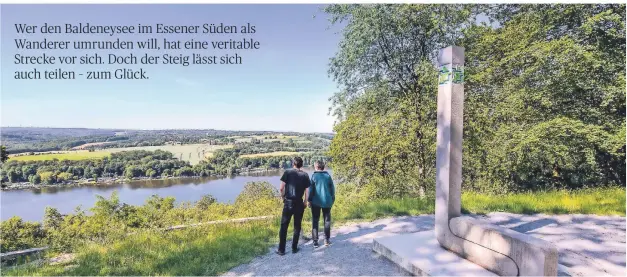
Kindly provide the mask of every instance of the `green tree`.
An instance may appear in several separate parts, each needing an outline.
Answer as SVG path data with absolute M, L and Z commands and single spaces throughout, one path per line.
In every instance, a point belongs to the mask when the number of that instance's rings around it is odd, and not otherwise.
M 205 210 L 211 205 L 217 201 L 212 195 L 208 194 L 207 195 L 203 195 L 201 199 L 200 200 L 196 202 L 196 207 L 202 210 Z
M 0 145 L 0 162 L 3 163 L 9 159 L 8 154 L 4 145 Z
M 41 183 L 41 179 L 40 175 L 34 174 L 36 175 L 30 175 L 28 179 L 29 182 L 33 184 L 37 184 Z
M 20 218 L 15 216 L 1 222 L 2 241 L 0 248 L 2 252 L 6 252 L 19 250 L 42 246 L 45 233 L 40 223 L 36 222 L 25 222 Z
M 57 183 L 56 176 L 54 173 L 54 172 L 49 171 L 39 172 L 38 174 L 42 183 L 50 185 L 51 184 Z
M 462 27 L 473 23 L 479 7 L 470 5 L 331 5 L 326 8 L 332 24 L 344 22 L 343 37 L 338 53 L 331 59 L 329 73 L 342 89 L 332 97 L 333 113 L 339 121 L 335 128 L 337 134 L 332 141 L 329 153 L 333 160 L 332 166 L 339 175 L 362 185 L 369 184 L 378 189 L 377 195 L 402 194 L 403 190 L 393 190 L 381 184 L 397 185 L 390 181 L 406 183 L 424 193 L 434 182 L 435 142 L 435 117 L 436 73 L 432 62 L 441 48 L 454 43 L 456 38 L 460 36 Z
M 147 169 L 146 172 L 146 177 L 153 177 L 157 176 L 157 172 L 151 168 L 149 169 Z
M 510 5 L 488 6 L 460 5 L 330 5 L 326 9 L 332 23 L 344 22 L 339 52 L 330 61 L 329 73 L 342 89 L 332 97 L 333 113 L 338 119 L 329 153 L 335 173 L 369 189 L 375 196 L 402 195 L 417 189 L 432 189 L 435 177 L 435 132 L 437 80 L 434 62 L 439 49 L 451 44 L 466 47 L 466 101 L 464 111 L 464 158 L 463 187 L 494 192 L 548 188 L 572 188 L 611 184 L 624 184 L 625 168 L 625 5 Z M 481 13 L 488 15 L 493 24 L 476 22 L 476 16 Z
M 501 27 L 475 26 L 466 30 L 466 35 L 459 43 L 466 48 L 467 85 L 465 119 L 465 184 L 480 189 L 493 187 L 489 190 L 520 190 L 543 188 L 574 188 L 615 183 L 624 186 L 625 166 L 625 24 L 625 5 L 502 5 L 489 10 Z M 623 139 L 611 139 L 621 135 Z
M 130 165 L 126 167 L 124 171 L 124 176 L 130 179 L 131 178 L 143 176 L 144 174 L 141 168 L 138 167 L 133 165 Z
M 71 180 L 73 175 L 70 173 L 66 172 L 62 172 L 58 174 L 57 174 L 56 178 L 58 182 L 62 182 L 66 181 Z

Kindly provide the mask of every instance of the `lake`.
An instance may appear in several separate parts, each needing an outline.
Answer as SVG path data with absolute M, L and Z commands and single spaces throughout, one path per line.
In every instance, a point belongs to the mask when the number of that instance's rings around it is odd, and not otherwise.
M 79 206 L 86 210 L 92 207 L 96 200 L 96 194 L 109 198 L 113 191 L 117 191 L 121 202 L 133 205 L 141 205 L 149 197 L 156 194 L 162 197 L 173 196 L 178 203 L 188 201 L 198 201 L 203 195 L 210 194 L 221 202 L 233 202 L 248 182 L 267 181 L 279 189 L 282 171 L 271 171 L 250 175 L 243 175 L 220 179 L 212 177 L 141 181 L 133 181 L 128 183 L 95 187 L 90 186 L 84 187 L 70 187 L 66 188 L 60 187 L 23 190 L 9 190 L 0 192 L 0 219 L 5 220 L 13 216 L 20 216 L 23 220 L 32 221 L 42 221 L 45 207 L 50 206 L 58 209 L 61 214 L 71 213 Z M 308 168 L 304 170 L 311 174 L 312 169 Z

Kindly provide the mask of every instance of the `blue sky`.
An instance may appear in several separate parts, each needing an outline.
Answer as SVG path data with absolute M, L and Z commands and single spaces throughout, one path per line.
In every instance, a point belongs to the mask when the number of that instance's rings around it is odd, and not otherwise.
M 334 119 L 327 115 L 330 104 L 328 99 L 337 89 L 335 83 L 327 76 L 328 60 L 335 54 L 340 38 L 338 27 L 330 27 L 320 5 L 1 5 L 1 126 L 14 126 L 162 129 L 205 128 L 237 130 L 263 130 L 317 132 L 331 132 Z M 175 39 L 220 39 L 251 37 L 261 42 L 261 50 L 237 52 L 243 57 L 243 65 L 196 65 L 192 66 L 160 65 L 143 66 L 149 74 L 150 80 L 83 80 L 81 76 L 76 80 L 13 80 L 15 70 L 31 70 L 33 65 L 14 65 L 14 56 L 17 52 L 14 39 L 26 37 L 16 33 L 15 23 L 26 23 L 41 26 L 45 22 L 51 25 L 86 23 L 104 25 L 170 24 L 175 25 L 201 25 L 205 23 L 222 23 L 236 25 L 255 24 L 257 34 L 212 36 L 206 34 L 186 35 L 135 35 L 146 39 L 152 37 Z M 83 40 L 99 40 L 111 38 L 104 35 L 39 34 L 39 29 L 36 35 L 28 35 L 30 39 Z M 210 50 L 175 50 L 167 53 L 199 53 L 210 55 L 232 54 L 234 50 L 214 52 Z M 83 55 L 94 50 L 49 50 L 46 55 Z M 136 68 L 141 66 L 115 65 L 104 64 L 99 69 Z M 75 64 L 76 71 L 85 71 L 98 68 Z M 39 50 L 20 50 L 22 54 L 39 55 Z M 38 66 L 39 70 L 52 69 L 60 66 Z M 127 40 L 139 38 L 121 35 L 121 39 Z M 97 53 L 106 56 L 106 50 Z M 133 50 L 136 55 L 142 50 Z M 166 53 L 157 51 L 155 55 Z

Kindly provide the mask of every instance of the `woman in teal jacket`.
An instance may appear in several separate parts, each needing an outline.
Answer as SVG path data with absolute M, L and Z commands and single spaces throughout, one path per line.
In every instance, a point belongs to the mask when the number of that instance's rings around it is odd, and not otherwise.
M 315 248 L 319 247 L 318 240 L 318 228 L 320 216 L 320 212 L 322 209 L 324 224 L 325 242 L 325 246 L 330 245 L 331 215 L 331 211 L 335 198 L 335 189 L 333 181 L 330 175 L 327 171 L 324 171 L 325 166 L 322 161 L 317 161 L 315 164 L 316 171 L 311 175 L 311 184 L 309 188 L 309 206 L 311 207 L 312 215 L 312 237 Z

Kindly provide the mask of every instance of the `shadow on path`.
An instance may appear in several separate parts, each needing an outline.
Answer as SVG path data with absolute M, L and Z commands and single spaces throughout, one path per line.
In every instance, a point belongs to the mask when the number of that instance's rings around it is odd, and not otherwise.
M 434 229 L 434 215 L 423 215 L 421 216 L 406 216 L 382 219 L 371 222 L 351 224 L 332 228 L 332 245 L 328 247 L 323 246 L 314 250 L 311 241 L 303 242 L 299 253 L 293 254 L 289 251 L 284 257 L 273 254 L 276 246 L 270 249 L 270 253 L 256 258 L 249 263 L 235 267 L 224 275 L 231 276 L 327 275 L 374 276 L 396 276 L 409 274 L 390 261 L 372 251 L 372 242 L 374 238 L 389 236 L 400 233 L 410 233 Z M 573 276 L 625 276 L 625 217 L 582 215 L 524 215 L 504 213 L 491 213 L 487 215 L 471 215 L 494 224 L 549 241 L 558 247 L 560 268 L 565 269 Z M 303 230 L 307 237 L 311 230 Z

